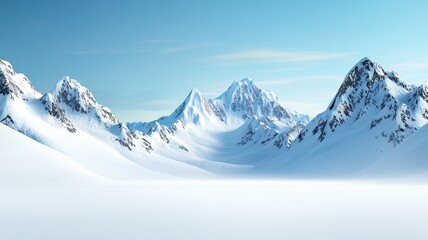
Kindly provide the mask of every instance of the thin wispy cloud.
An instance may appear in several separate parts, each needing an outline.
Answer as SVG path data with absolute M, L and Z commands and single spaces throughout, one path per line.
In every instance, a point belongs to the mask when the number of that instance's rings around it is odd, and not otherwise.
M 394 64 L 393 67 L 394 69 L 405 70 L 413 70 L 424 69 L 428 69 L 428 62 L 420 62 L 416 63 L 404 63 Z
M 142 47 L 124 47 L 122 48 L 103 49 L 99 50 L 81 50 L 73 52 L 73 54 L 82 55 L 92 55 L 109 54 L 113 54 L 117 55 L 124 54 L 133 54 L 142 53 L 150 51 L 150 49 Z
M 348 56 L 352 55 L 352 53 L 343 52 L 337 53 L 315 52 L 291 52 L 271 50 L 253 50 L 249 51 L 246 51 L 231 53 L 216 55 L 207 58 L 210 60 L 222 63 L 264 63 L 287 62 L 305 62 L 338 59 L 344 58 Z
M 192 46 L 176 47 L 171 47 L 165 48 L 160 50 L 160 53 L 162 53 L 166 54 L 182 52 L 187 51 L 200 47 L 198 44 L 198 46 L 194 45 L 196 46 Z
M 180 40 L 174 39 L 150 39 L 143 41 L 143 43 L 156 44 L 171 43 L 177 42 Z
M 129 100 L 129 104 L 124 108 L 129 109 L 151 110 L 161 109 L 159 110 L 168 110 L 170 111 L 179 105 L 180 100 L 176 100 L 158 99 L 146 99 L 142 101 L 132 101 L 132 103 L 131 104 Z
M 287 85 L 295 83 L 304 82 L 315 82 L 326 81 L 339 82 L 343 80 L 343 76 L 307 76 L 309 77 L 290 78 L 282 79 L 278 79 L 262 81 L 257 81 L 257 85 L 263 86 L 276 85 Z
M 226 88 L 224 89 L 213 89 L 210 91 L 203 92 L 204 96 L 211 99 L 215 98 L 219 96 L 224 92 Z
M 74 52 L 74 54 L 81 55 L 90 55 L 97 54 L 97 52 L 95 51 L 78 51 Z
M 281 100 L 281 104 L 285 105 L 284 106 L 293 108 L 302 113 L 304 113 L 308 115 L 312 118 L 313 118 L 317 115 L 323 111 L 324 111 L 327 106 L 323 103 L 315 102 L 308 102 L 300 101 L 284 100 L 286 101 Z
M 175 53 L 184 51 L 188 49 L 187 47 L 176 47 L 172 48 L 166 48 L 161 51 L 161 52 L 166 54 L 171 53 Z
M 108 54 L 117 54 L 115 55 L 124 54 L 135 54 L 151 52 L 152 53 L 165 54 L 169 54 L 182 52 L 191 50 L 199 47 L 201 46 L 188 46 L 170 47 L 152 46 L 152 44 L 146 44 L 148 45 L 131 46 L 127 46 L 108 49 L 90 50 L 81 50 L 73 52 L 73 54 L 82 55 Z

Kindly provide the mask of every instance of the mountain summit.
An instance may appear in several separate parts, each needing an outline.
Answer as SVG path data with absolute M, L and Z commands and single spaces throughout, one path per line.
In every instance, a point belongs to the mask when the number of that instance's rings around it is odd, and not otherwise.
M 180 119 L 183 123 L 192 123 L 200 125 L 206 125 L 206 120 L 210 118 L 214 114 L 209 103 L 203 94 L 197 89 L 193 89 L 189 94 L 184 101 L 170 116 L 170 118 L 176 120 Z
M 30 98 L 36 98 L 42 96 L 33 86 L 26 76 L 22 74 L 15 72 L 12 65 L 8 62 L 4 60 L 0 60 L 0 94 L 9 96 L 11 99 L 20 98 L 28 100 Z
M 299 122 L 302 122 L 306 124 L 309 119 L 307 116 L 300 114 L 294 110 L 284 108 L 274 93 L 264 91 L 258 88 L 251 79 L 245 78 L 241 80 L 233 82 L 231 86 L 222 94 L 217 98 L 210 101 L 218 115 L 223 121 L 228 121 L 228 116 L 238 117 L 244 120 L 248 118 L 254 117 L 258 119 L 283 122 L 291 127 Z
M 66 110 L 67 114 L 71 116 L 76 116 L 80 117 L 86 115 L 90 115 L 89 120 L 92 120 L 93 116 L 101 123 L 107 127 L 118 123 L 118 121 L 111 111 L 107 108 L 99 104 L 96 100 L 91 92 L 85 87 L 80 84 L 77 80 L 71 79 L 67 76 L 58 82 L 53 92 L 54 101 L 59 104 L 62 108 Z

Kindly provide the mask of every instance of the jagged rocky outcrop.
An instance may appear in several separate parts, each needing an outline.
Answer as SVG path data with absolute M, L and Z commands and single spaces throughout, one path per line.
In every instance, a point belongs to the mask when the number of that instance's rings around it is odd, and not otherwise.
M 91 92 L 85 87 L 80 84 L 77 80 L 71 79 L 68 77 L 64 77 L 57 85 L 53 93 L 54 101 L 64 109 L 65 109 L 69 115 L 75 115 L 80 116 L 89 115 L 89 119 L 93 116 L 101 123 L 107 127 L 119 123 L 117 119 L 109 109 L 105 107 L 98 103 Z
M 14 125 L 15 123 L 13 119 L 12 120 L 11 116 L 7 115 L 2 119 L 0 121 L 1 123 L 11 128 L 15 129 Z
M 8 97 L 13 100 L 18 98 L 27 101 L 30 99 L 40 97 L 41 94 L 37 91 L 25 75 L 15 72 L 12 65 L 8 62 L 4 60 L 0 60 L 0 94 Z
M 139 131 L 132 131 L 131 133 L 134 140 L 136 146 L 144 149 L 149 153 L 154 150 L 148 136 L 145 134 Z
M 283 148 L 288 149 L 291 145 L 294 140 L 299 134 L 305 126 L 306 122 L 299 122 L 287 129 L 287 131 L 281 131 L 275 130 L 277 126 L 272 126 L 272 123 L 261 119 L 252 118 L 246 126 L 241 140 L 238 144 L 243 145 L 250 143 L 254 144 L 259 143 L 263 145 L 269 143 L 273 143 L 274 146 L 280 149 Z
M 46 93 L 41 99 L 41 101 L 47 112 L 48 110 L 49 115 L 56 118 L 62 125 L 62 126 L 66 128 L 69 132 L 74 133 L 77 131 L 73 124 L 72 123 L 68 118 L 65 113 L 64 110 L 59 107 L 58 104 L 53 101 L 53 99 L 52 94 L 48 93 Z
M 127 148 L 131 151 L 132 151 L 132 147 L 134 147 L 136 146 L 134 142 L 134 137 L 128 129 L 125 124 L 121 123 L 118 124 L 113 126 L 109 129 L 118 137 L 114 140 L 117 141 L 123 146 Z

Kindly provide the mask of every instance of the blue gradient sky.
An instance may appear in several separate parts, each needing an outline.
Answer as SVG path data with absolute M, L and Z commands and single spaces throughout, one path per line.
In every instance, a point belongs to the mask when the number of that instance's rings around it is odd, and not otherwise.
M 368 56 L 389 70 L 397 71 L 404 81 L 418 85 L 428 83 L 428 13 L 428 1 L 327 1 L 60 1 L 18 1 L 2 1 L 2 31 L 0 39 L 0 58 L 10 61 L 18 72 L 24 72 L 41 92 L 50 91 L 63 76 L 68 75 L 78 80 L 92 91 L 99 102 L 109 107 L 123 121 L 150 120 L 171 113 L 184 99 L 192 88 L 198 88 L 209 97 L 216 97 L 235 80 L 250 76 L 260 88 L 274 91 L 285 106 L 295 108 L 312 116 L 324 110 L 334 95 L 348 70 L 363 57 Z

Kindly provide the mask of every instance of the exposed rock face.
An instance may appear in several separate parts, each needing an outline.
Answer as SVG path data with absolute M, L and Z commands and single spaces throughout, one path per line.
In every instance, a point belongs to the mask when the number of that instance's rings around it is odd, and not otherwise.
M 53 93 L 54 101 L 58 104 L 64 109 L 68 110 L 69 114 L 88 114 L 93 113 L 96 118 L 103 124 L 107 127 L 118 123 L 118 121 L 111 111 L 107 108 L 99 104 L 96 100 L 91 92 L 85 87 L 84 87 L 77 81 L 68 77 L 66 77 L 58 83 Z
M 110 130 L 115 133 L 116 136 L 117 134 L 117 138 L 115 140 L 117 141 L 123 146 L 127 148 L 131 151 L 132 151 L 132 147 L 136 147 L 135 143 L 134 142 L 135 136 L 133 136 L 124 123 L 120 123 L 118 125 L 112 126 Z
M 28 99 L 40 97 L 41 94 L 36 90 L 26 76 L 15 72 L 12 66 L 9 62 L 0 59 L 0 94 L 8 97 L 13 100 L 19 98 L 23 100 L 28 101 Z
M 11 128 L 15 129 L 14 123 L 15 124 L 14 120 L 8 115 L 6 116 L 1 120 L 0 121 L 3 124 Z
M 71 122 L 67 117 L 63 109 L 60 108 L 53 100 L 52 94 L 48 93 L 41 98 L 42 103 L 45 107 L 45 109 L 51 116 L 56 118 L 69 132 L 74 133 L 77 131 L 73 124 Z

